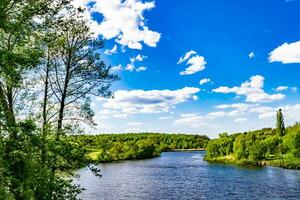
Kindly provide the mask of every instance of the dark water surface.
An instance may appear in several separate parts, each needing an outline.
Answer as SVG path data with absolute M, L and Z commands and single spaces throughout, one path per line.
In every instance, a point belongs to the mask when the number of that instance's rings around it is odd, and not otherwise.
M 82 169 L 78 171 L 81 177 L 74 182 L 78 183 L 86 189 L 80 197 L 86 200 L 96 200 L 100 199 L 111 200 L 121 200 L 126 199 L 130 200 L 141 199 L 184 199 L 188 200 L 195 199 L 296 199 L 300 200 L 300 170 L 289 170 L 271 167 L 244 167 L 235 165 L 219 164 L 214 164 L 203 161 L 204 152 L 197 151 L 195 152 L 168 152 L 162 153 L 160 157 L 150 159 L 117 163 L 101 164 L 100 167 L 102 170 L 103 177 L 99 178 L 92 175 L 90 171 L 86 169 Z

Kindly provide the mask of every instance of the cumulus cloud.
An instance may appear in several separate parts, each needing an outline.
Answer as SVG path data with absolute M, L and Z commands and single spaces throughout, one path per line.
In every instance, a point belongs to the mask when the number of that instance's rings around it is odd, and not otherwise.
M 197 99 L 196 95 L 200 90 L 199 88 L 191 87 L 186 87 L 181 89 L 175 90 L 151 90 L 147 91 L 143 90 L 129 90 L 131 91 L 123 90 L 119 90 L 114 93 L 114 98 L 105 100 L 101 99 L 104 102 L 102 106 L 106 109 L 112 110 L 116 110 L 122 113 L 132 114 L 141 113 L 159 113 L 168 112 L 178 104 Z
M 203 78 L 205 79 L 201 79 L 199 82 L 200 85 L 207 84 L 205 83 L 209 83 L 212 81 L 208 78 Z
M 281 62 L 285 64 L 294 63 L 300 63 L 300 41 L 292 43 L 285 43 L 275 49 L 270 53 L 269 54 L 269 62 Z
M 294 93 L 296 93 L 298 90 L 298 88 L 296 87 L 281 86 L 279 86 L 273 90 L 280 92 L 284 91 L 288 91 Z
M 186 61 L 193 55 L 197 54 L 196 51 L 192 50 L 191 50 L 187 52 L 186 53 L 184 56 L 180 57 L 179 61 L 176 63 L 178 64 L 182 63 Z
M 108 49 L 104 51 L 105 54 L 110 55 L 117 53 L 117 45 L 114 45 L 112 49 Z
M 190 75 L 196 73 L 205 69 L 205 65 L 207 64 L 203 56 L 199 56 L 196 52 L 197 51 L 192 50 L 187 52 L 186 53 L 184 56 L 180 57 L 179 62 L 178 60 L 177 64 L 182 64 L 180 63 L 186 62 L 187 67 L 188 66 L 185 70 L 180 72 L 180 75 Z
M 253 51 L 248 54 L 248 55 L 250 59 L 254 58 L 255 56 L 254 52 Z
M 288 90 L 288 86 L 278 86 L 278 87 L 274 89 L 277 91 L 284 91 Z
M 125 70 L 128 71 L 134 71 L 135 67 L 133 64 L 134 63 L 130 63 L 126 65 Z
M 237 86 L 231 88 L 226 86 L 222 86 L 213 90 L 213 92 L 220 93 L 228 94 L 229 93 L 234 93 L 237 95 L 242 95 L 246 96 L 246 102 L 251 102 L 255 103 L 257 102 L 261 103 L 266 102 L 271 102 L 282 99 L 286 96 L 285 95 L 278 93 L 280 94 L 270 94 L 266 93 L 263 89 L 264 83 L 264 77 L 263 77 L 259 75 L 255 75 L 257 76 L 252 76 L 249 81 L 242 83 L 239 87 Z
M 138 54 L 135 58 L 135 60 L 140 61 L 142 61 L 146 58 L 148 57 L 140 54 Z
M 135 70 L 138 72 L 145 71 L 147 68 L 143 66 L 139 67 Z
M 127 46 L 132 49 L 142 49 L 142 42 L 147 45 L 151 47 L 155 47 L 160 39 L 160 33 L 150 30 L 146 24 L 146 20 L 143 15 L 144 11 L 149 10 L 155 7 L 154 1 L 144 3 L 139 0 L 127 0 L 123 1 L 119 0 L 101 0 L 95 2 L 91 10 L 92 13 L 101 13 L 104 17 L 103 21 L 99 24 L 98 29 L 99 34 L 103 35 L 105 39 L 109 39 L 116 38 L 116 42 L 124 46 Z
M 147 19 L 145 19 L 144 14 L 145 11 L 153 9 L 155 6 L 154 1 L 144 3 L 140 0 L 127 0 L 123 1 L 119 0 L 76 0 L 72 3 L 76 7 L 86 8 L 84 14 L 89 21 L 91 29 L 97 36 L 102 35 L 106 39 L 115 39 L 116 42 L 125 47 L 126 46 L 132 49 L 142 49 L 142 44 L 152 47 L 156 47 L 160 39 L 161 34 L 157 32 L 150 30 L 146 23 Z M 100 22 L 96 21 L 92 16 L 94 13 L 103 15 L 103 20 Z
M 120 63 L 119 65 L 111 67 L 110 70 L 112 72 L 117 72 L 122 71 L 122 67 Z
M 143 66 L 137 67 L 136 69 L 135 62 L 140 62 L 147 58 L 147 56 L 141 55 L 139 54 L 135 57 L 131 57 L 130 59 L 130 63 L 128 64 L 127 65 L 125 69 L 127 71 L 134 71 L 138 72 L 145 71 L 147 68 Z

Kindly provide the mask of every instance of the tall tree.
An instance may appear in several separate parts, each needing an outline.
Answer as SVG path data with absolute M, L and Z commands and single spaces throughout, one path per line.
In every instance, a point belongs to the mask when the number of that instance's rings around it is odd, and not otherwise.
M 67 2 L 64 0 L 38 0 L 34 1 L 28 0 L 5 0 L 0 2 L 0 74 L 1 78 L 0 83 L 0 103 L 3 108 L 8 127 L 15 126 L 14 100 L 17 89 L 21 86 L 23 73 L 30 68 L 34 67 L 39 63 L 39 59 L 43 53 L 41 50 L 37 40 L 38 28 L 33 25 L 35 20 L 47 13 L 56 13 L 59 8 Z
M 4 0 L 0 2 L 0 116 L 1 120 L 0 151 L 1 156 L 0 175 L 0 199 L 62 199 L 56 198 L 58 194 L 61 197 L 71 195 L 78 193 L 74 187 L 74 191 L 68 192 L 64 189 L 71 189 L 68 183 L 58 177 L 47 169 L 44 165 L 40 165 L 40 145 L 41 141 L 36 133 L 35 124 L 29 121 L 18 120 L 15 115 L 15 101 L 17 96 L 17 92 L 23 85 L 23 76 L 28 70 L 36 67 L 40 62 L 43 52 L 40 41 L 40 27 L 36 25 L 35 21 L 39 19 L 43 19 L 45 14 L 55 14 L 69 1 L 63 0 Z M 5 175 L 3 179 L 2 174 Z
M 49 82 L 53 95 L 56 99 L 58 105 L 57 122 L 57 133 L 61 135 L 64 124 L 63 121 L 70 122 L 82 122 L 88 124 L 94 124 L 93 118 L 94 113 L 90 107 L 90 98 L 93 96 L 110 97 L 111 93 L 109 89 L 111 82 L 117 80 L 118 76 L 110 73 L 110 66 L 105 65 L 100 56 L 99 50 L 103 47 L 103 41 L 99 39 L 95 39 L 86 22 L 83 18 L 79 17 L 77 13 L 73 12 L 63 20 L 58 20 L 56 28 L 57 39 L 55 49 L 55 56 L 53 68 L 49 73 Z
M 282 112 L 282 111 L 280 108 L 277 112 L 277 126 L 276 124 L 277 130 L 277 134 L 280 136 L 284 136 L 285 134 L 285 129 L 284 118 Z

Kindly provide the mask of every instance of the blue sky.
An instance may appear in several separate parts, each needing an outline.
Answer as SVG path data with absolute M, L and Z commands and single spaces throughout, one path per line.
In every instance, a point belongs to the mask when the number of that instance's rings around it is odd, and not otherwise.
M 155 132 L 172 132 L 205 134 L 215 138 L 219 132 L 233 132 L 242 131 L 275 126 L 275 113 L 279 107 L 283 109 L 287 124 L 292 124 L 299 119 L 300 106 L 298 89 L 299 85 L 300 63 L 300 1 L 294 0 L 243 0 L 221 1 L 204 0 L 174 1 L 158 0 L 154 1 L 130 0 L 123 1 L 119 0 L 77 0 L 73 3 L 77 6 L 87 7 L 85 13 L 96 36 L 106 40 L 103 55 L 105 62 L 113 66 L 112 72 L 120 74 L 121 80 L 113 84 L 112 88 L 115 93 L 114 99 L 95 98 L 93 104 L 96 114 L 95 119 L 99 126 L 91 132 L 101 133 L 138 132 L 150 131 Z

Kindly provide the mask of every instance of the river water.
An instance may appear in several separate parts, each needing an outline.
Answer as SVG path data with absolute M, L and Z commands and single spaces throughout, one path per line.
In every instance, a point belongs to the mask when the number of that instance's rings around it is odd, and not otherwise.
M 116 163 L 100 164 L 102 178 L 96 177 L 88 170 L 84 168 L 77 171 L 81 178 L 76 178 L 74 182 L 80 185 L 86 189 L 80 196 L 83 200 L 121 200 L 126 199 L 130 200 L 141 199 L 153 199 L 157 200 L 168 199 L 180 199 L 184 200 L 201 199 L 295 199 L 300 200 L 300 170 L 290 170 L 272 167 L 250 167 L 227 164 L 223 164 L 209 163 L 202 160 L 205 152 L 197 151 L 189 152 L 163 152 L 160 157 L 149 159 Z

